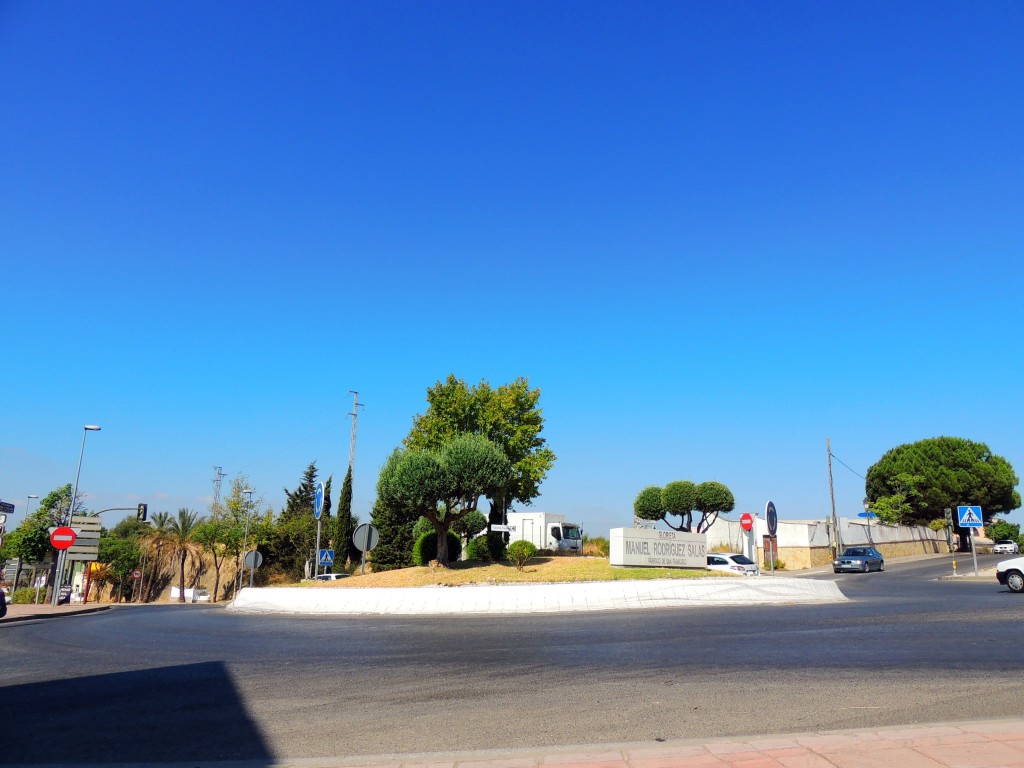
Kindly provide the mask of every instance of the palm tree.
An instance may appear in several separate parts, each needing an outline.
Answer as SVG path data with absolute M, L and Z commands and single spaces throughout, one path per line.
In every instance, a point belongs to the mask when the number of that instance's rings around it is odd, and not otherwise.
M 153 547 L 153 560 L 147 587 L 144 591 L 144 600 L 148 602 L 152 595 L 154 580 L 160 569 L 161 554 L 168 544 L 171 517 L 169 512 L 157 512 L 152 516 L 151 523 L 152 531 L 142 539 L 147 552 Z
M 167 540 L 173 553 L 172 557 L 179 557 L 180 577 L 179 602 L 185 602 L 185 565 L 188 558 L 196 555 L 198 547 L 196 540 L 197 526 L 201 519 L 198 512 L 192 511 L 182 507 L 178 512 L 176 517 L 169 520 L 168 536 Z

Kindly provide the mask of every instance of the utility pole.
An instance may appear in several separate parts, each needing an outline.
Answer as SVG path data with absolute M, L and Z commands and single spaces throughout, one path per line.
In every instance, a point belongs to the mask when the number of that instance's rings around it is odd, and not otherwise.
M 213 478 L 214 496 L 214 506 L 219 507 L 221 494 L 222 480 L 226 475 L 221 466 L 214 465 L 215 474 Z
M 352 417 L 352 425 L 350 443 L 349 470 L 353 472 L 356 443 L 358 409 L 366 406 L 358 402 L 358 392 L 351 390 L 348 392 L 354 396 L 354 400 L 353 411 L 348 414 Z
M 827 436 L 826 441 L 828 460 L 828 465 L 829 485 L 831 502 L 832 518 L 832 525 L 834 533 L 834 539 L 836 548 L 835 557 L 839 556 L 842 550 L 841 538 L 836 511 L 833 483 L 832 464 L 832 457 L 829 438 Z

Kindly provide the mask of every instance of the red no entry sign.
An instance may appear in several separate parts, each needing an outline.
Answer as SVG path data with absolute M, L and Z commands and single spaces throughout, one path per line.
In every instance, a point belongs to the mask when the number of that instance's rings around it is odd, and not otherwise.
M 74 543 L 76 539 L 76 534 L 72 528 L 66 526 L 57 527 L 50 535 L 50 541 L 53 547 L 59 550 L 65 550 L 71 547 Z
M 745 513 L 741 516 L 740 521 L 741 527 L 746 531 L 750 531 L 753 526 L 753 516 L 749 513 Z

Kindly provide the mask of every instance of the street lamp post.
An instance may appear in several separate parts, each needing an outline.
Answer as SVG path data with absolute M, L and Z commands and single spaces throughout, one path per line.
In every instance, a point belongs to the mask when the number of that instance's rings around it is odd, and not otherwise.
M 867 521 L 867 529 L 869 546 L 874 547 L 871 530 L 871 524 L 872 514 L 870 511 L 870 504 L 867 500 L 864 503 L 865 516 Z
M 84 425 L 83 430 L 83 437 L 75 483 L 68 511 L 67 525 L 70 526 L 75 504 L 80 477 L 86 439 L 88 432 L 93 431 L 100 431 L 101 427 L 97 425 Z M 66 562 L 66 550 L 62 550 L 58 558 L 58 564 L 57 571 L 51 603 L 52 607 L 58 604 L 60 587 L 63 585 L 63 573 Z
M 40 497 L 36 494 L 28 494 L 27 499 L 25 516 L 27 520 L 30 514 L 31 504 L 33 499 L 37 499 Z
M 253 492 L 252 488 L 247 488 L 240 491 L 248 496 L 245 507 L 245 523 L 243 545 L 243 553 L 242 566 L 239 572 L 238 585 L 236 591 L 240 591 L 244 577 L 245 565 L 245 556 L 247 553 L 247 541 L 250 513 L 251 515 L 251 500 Z

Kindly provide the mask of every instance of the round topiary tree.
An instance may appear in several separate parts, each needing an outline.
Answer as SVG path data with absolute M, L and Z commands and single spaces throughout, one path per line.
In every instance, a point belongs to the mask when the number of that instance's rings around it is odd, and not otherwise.
M 506 556 L 511 563 L 515 566 L 517 570 L 522 571 L 527 561 L 536 555 L 538 550 L 534 544 L 528 541 L 523 540 L 519 540 L 509 544 L 506 550 Z
M 692 481 L 675 481 L 668 483 L 661 491 L 662 507 L 666 516 L 670 514 L 681 518 L 679 527 L 674 526 L 666 520 L 666 524 L 679 531 L 690 532 L 692 525 L 692 512 L 696 507 L 697 487 Z
M 720 513 L 733 511 L 735 504 L 734 496 L 728 487 L 718 481 L 706 481 L 696 487 L 696 495 L 694 508 L 701 513 L 702 517 L 697 527 L 697 533 L 705 533 L 715 521 Z
M 664 519 L 664 512 L 662 496 L 662 488 L 652 485 L 643 489 L 637 496 L 634 502 L 634 513 L 636 517 L 646 520 L 656 521 Z

